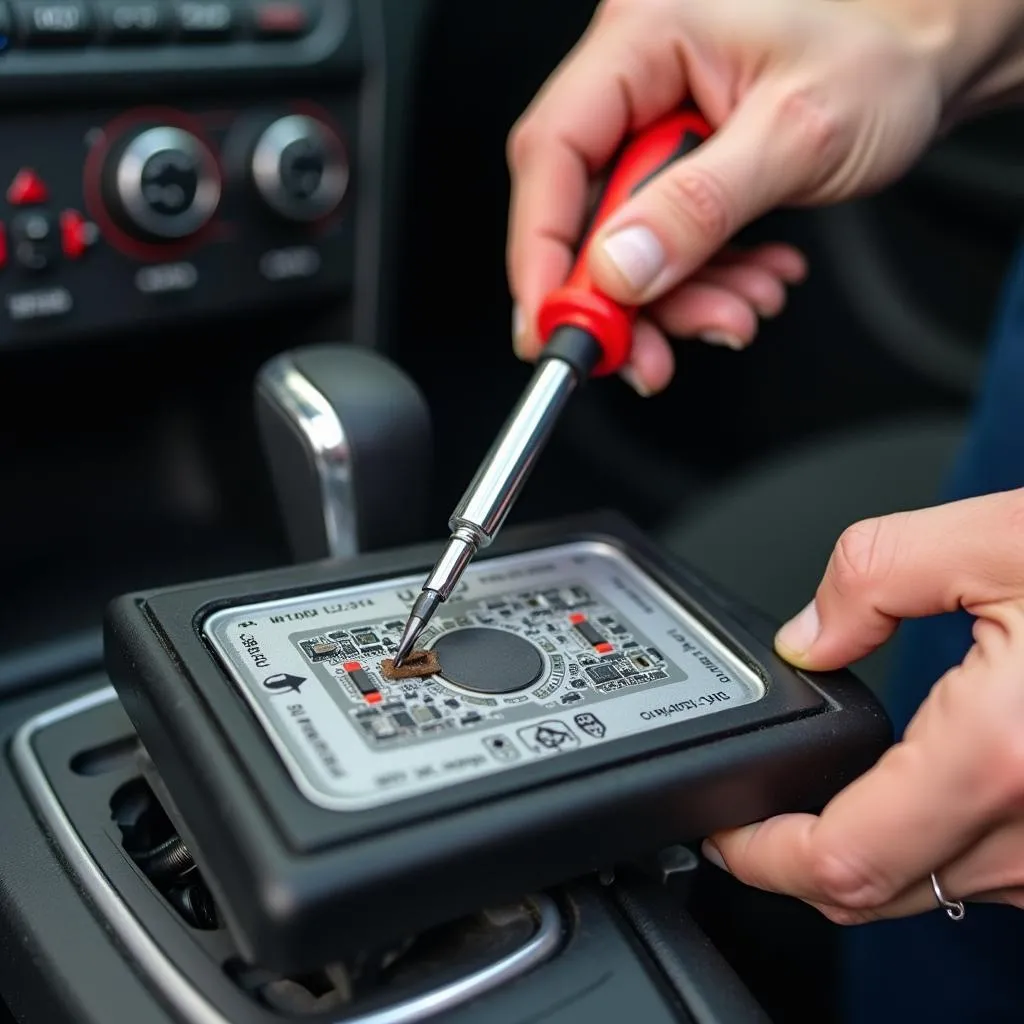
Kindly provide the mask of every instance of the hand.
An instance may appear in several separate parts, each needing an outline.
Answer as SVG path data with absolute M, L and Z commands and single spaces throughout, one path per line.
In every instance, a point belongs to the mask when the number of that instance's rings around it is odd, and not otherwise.
M 937 907 L 929 876 L 935 872 L 948 899 L 1024 904 L 1024 489 L 859 523 L 845 532 L 836 547 L 813 603 L 777 634 L 779 653 L 798 666 L 823 671 L 847 665 L 884 643 L 902 619 L 965 609 L 976 617 L 974 644 L 962 663 L 938 681 L 899 741 L 873 768 L 833 799 L 820 816 L 792 814 L 712 837 L 704 853 L 748 885 L 801 898 L 841 925 L 915 914 Z
M 691 96 L 717 131 L 703 147 L 661 174 L 613 218 L 599 236 L 590 267 L 596 284 L 616 301 L 649 307 L 635 330 L 633 358 L 625 377 L 642 393 L 658 392 L 670 382 L 675 363 L 665 335 L 691 336 L 741 349 L 755 337 L 759 318 L 777 315 L 785 305 L 786 287 L 805 277 L 805 259 L 789 245 L 772 245 L 741 253 L 727 246 L 737 230 L 777 206 L 829 203 L 879 187 L 898 176 L 919 154 L 938 126 L 943 98 L 929 47 L 889 11 L 899 3 L 783 0 L 604 0 L 584 38 L 555 74 L 514 129 L 508 146 L 513 188 L 507 266 L 517 308 L 516 351 L 530 361 L 540 349 L 534 320 L 542 299 L 566 279 L 586 216 L 589 186 L 628 133 L 647 125 Z

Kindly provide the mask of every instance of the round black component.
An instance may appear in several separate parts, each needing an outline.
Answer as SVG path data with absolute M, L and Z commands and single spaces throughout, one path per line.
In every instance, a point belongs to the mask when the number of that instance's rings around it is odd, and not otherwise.
M 543 670 L 543 658 L 535 646 L 526 639 L 507 631 L 482 627 L 461 629 L 442 635 L 434 645 L 441 667 L 441 677 L 456 685 L 481 693 L 496 694 L 510 693 L 527 688 L 539 679 Z
M 18 263 L 27 270 L 40 271 L 51 265 L 60 255 L 60 248 L 53 219 L 48 213 L 33 210 L 19 214 L 12 220 L 10 230 L 13 254 Z
M 186 213 L 193 206 L 200 181 L 199 170 L 194 162 L 182 151 L 158 152 L 144 162 L 141 171 L 141 177 L 143 198 L 152 211 L 162 217 L 176 217 Z
M 203 228 L 215 214 L 221 199 L 221 180 L 217 161 L 204 143 L 188 131 L 168 125 L 149 128 L 131 137 L 113 149 L 104 172 L 103 191 L 110 212 L 124 229 L 142 238 L 171 241 L 188 237 Z
M 333 212 L 341 202 L 347 190 L 349 179 L 349 166 L 342 141 L 328 126 L 309 116 L 294 114 L 278 119 L 265 129 L 257 141 L 251 155 L 251 176 L 258 192 L 269 207 L 278 215 L 291 222 L 313 222 Z
M 205 930 L 213 930 L 219 925 L 218 916 L 215 904 L 209 891 L 203 883 L 197 882 L 186 886 L 170 890 L 166 897 L 178 910 L 186 921 L 193 926 Z
M 292 142 L 283 149 L 280 158 L 280 167 L 281 189 L 291 199 L 300 203 L 307 202 L 313 198 L 321 187 L 326 168 L 326 156 L 313 140 L 302 138 Z
M 136 853 L 133 857 L 150 880 L 157 883 L 169 880 L 181 880 L 195 869 L 195 863 L 183 840 L 179 836 L 174 835 L 151 849 Z

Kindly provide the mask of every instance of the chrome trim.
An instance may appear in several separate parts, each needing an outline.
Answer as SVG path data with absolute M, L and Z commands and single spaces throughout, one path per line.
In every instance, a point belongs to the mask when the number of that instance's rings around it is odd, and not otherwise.
M 359 551 L 355 488 L 349 444 L 345 430 L 332 405 L 324 396 L 294 364 L 288 354 L 283 354 L 268 361 L 260 372 L 258 385 L 302 434 L 308 447 L 317 474 L 325 533 L 330 557 L 344 559 L 354 557 Z
M 568 363 L 560 359 L 549 359 L 542 362 L 450 518 L 449 526 L 454 535 L 462 528 L 475 535 L 480 548 L 489 546 L 501 527 L 559 421 L 562 412 L 578 384 L 577 371 Z
M 531 381 L 488 452 L 449 520 L 450 538 L 422 586 L 422 593 L 412 611 L 396 655 L 396 664 L 400 664 L 427 626 L 440 604 L 448 599 L 479 550 L 491 544 L 525 485 L 578 383 L 577 372 L 570 364 L 560 359 L 547 359 L 537 367 Z
M 115 173 L 117 195 L 126 213 L 137 226 L 161 238 L 179 239 L 197 232 L 209 221 L 216 211 L 221 199 L 221 182 L 216 160 L 204 144 L 189 132 L 173 126 L 159 126 L 143 132 L 131 141 L 118 161 Z M 144 196 L 144 174 L 147 163 L 157 155 L 171 151 L 180 151 L 195 162 L 197 178 L 196 192 L 191 205 L 180 214 L 166 215 L 154 211 Z
M 12 759 L 28 793 L 90 898 L 136 962 L 149 976 L 167 1001 L 192 1024 L 238 1024 L 222 1015 L 162 951 L 103 874 L 66 815 L 33 750 L 32 739 L 40 730 L 117 699 L 116 690 L 105 687 L 35 716 L 20 727 L 12 743 Z M 562 918 L 554 901 L 545 895 L 529 897 L 538 915 L 537 928 L 532 937 L 517 950 L 502 959 L 459 980 L 387 1008 L 345 1020 L 343 1024 L 415 1024 L 462 1005 L 524 975 L 554 955 L 562 939 Z
M 341 144 L 321 122 L 309 116 L 295 114 L 283 117 L 272 123 L 262 134 L 255 147 L 252 158 L 252 175 L 258 190 L 267 204 L 284 217 L 298 221 L 313 221 L 332 212 L 340 204 L 347 190 L 350 172 Z M 322 149 L 324 163 L 323 174 L 315 192 L 306 199 L 296 199 L 285 191 L 282 175 L 282 160 L 288 147 L 304 140 Z

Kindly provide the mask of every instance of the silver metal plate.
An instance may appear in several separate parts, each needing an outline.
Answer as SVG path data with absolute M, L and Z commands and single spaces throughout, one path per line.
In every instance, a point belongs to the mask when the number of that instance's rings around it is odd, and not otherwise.
M 339 811 L 364 810 L 649 731 L 757 701 L 765 695 L 763 680 L 619 551 L 606 544 L 584 542 L 473 563 L 422 639 L 428 649 L 445 633 L 475 627 L 507 630 L 527 639 L 542 656 L 544 668 L 537 682 L 519 692 L 492 695 L 452 684 L 441 676 L 389 682 L 382 676 L 379 663 L 392 655 L 423 576 L 414 576 L 222 610 L 206 619 L 203 632 L 266 732 L 301 792 L 315 805 Z

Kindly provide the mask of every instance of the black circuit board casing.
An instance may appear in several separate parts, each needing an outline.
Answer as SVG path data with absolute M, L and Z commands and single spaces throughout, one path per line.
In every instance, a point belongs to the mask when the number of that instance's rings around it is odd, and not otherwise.
M 300 793 L 270 741 L 203 636 L 203 623 L 214 613 L 230 607 L 429 571 L 440 544 L 362 556 L 344 563 L 328 561 L 124 596 L 111 603 L 104 623 L 107 670 L 152 764 L 151 781 L 194 856 L 244 957 L 282 972 L 309 969 L 493 904 L 680 843 L 784 812 L 820 809 L 838 791 L 870 767 L 892 741 L 891 725 L 876 697 L 848 671 L 813 676 L 795 671 L 773 652 L 775 623 L 728 597 L 616 514 L 602 514 L 509 530 L 477 560 L 579 541 L 599 542 L 622 552 L 761 679 L 766 690 L 761 700 L 610 743 L 379 807 L 342 813 L 314 805 Z

